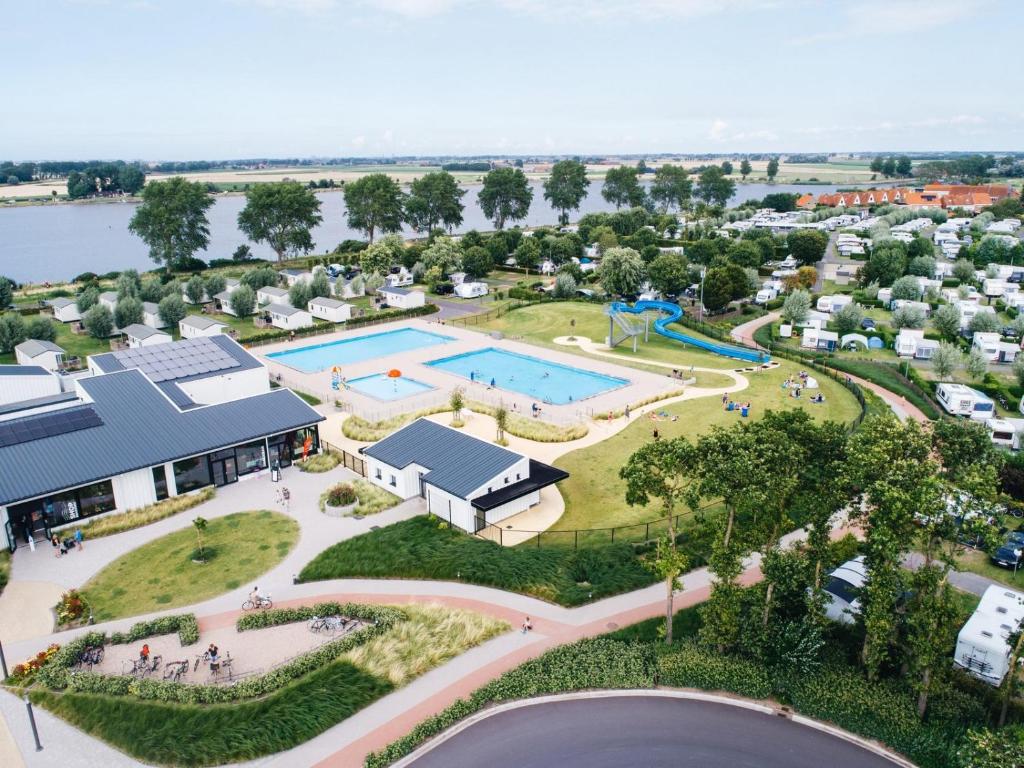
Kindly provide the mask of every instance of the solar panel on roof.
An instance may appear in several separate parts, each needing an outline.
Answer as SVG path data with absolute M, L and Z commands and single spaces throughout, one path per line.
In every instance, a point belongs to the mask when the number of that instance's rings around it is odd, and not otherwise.
M 0 424 L 0 447 L 16 445 L 48 437 L 52 437 L 102 425 L 103 421 L 92 407 L 85 407 L 48 413 Z

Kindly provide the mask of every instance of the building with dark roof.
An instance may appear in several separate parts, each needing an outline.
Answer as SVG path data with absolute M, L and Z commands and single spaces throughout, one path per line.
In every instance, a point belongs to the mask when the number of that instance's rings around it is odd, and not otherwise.
M 368 477 L 371 482 L 404 499 L 420 496 L 426 500 L 429 511 L 468 532 L 476 532 L 539 504 L 541 489 L 568 477 L 566 472 L 531 459 L 526 456 L 426 419 L 421 418 L 363 450 Z
M 0 517 L 9 548 L 46 537 L 52 528 L 96 515 L 134 509 L 210 485 L 222 486 L 265 471 L 276 464 L 285 468 L 301 455 L 319 451 L 318 423 L 324 418 L 288 389 L 270 389 L 267 369 L 229 337 L 195 339 L 92 356 L 89 361 L 91 375 L 74 381 L 74 391 L 41 395 L 0 407 Z

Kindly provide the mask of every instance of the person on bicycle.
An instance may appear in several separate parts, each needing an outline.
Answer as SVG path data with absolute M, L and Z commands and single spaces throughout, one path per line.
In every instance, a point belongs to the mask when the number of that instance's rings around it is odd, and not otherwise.
M 250 599 L 255 607 L 258 608 L 269 599 L 268 597 L 261 592 L 258 586 L 255 585 L 250 595 Z

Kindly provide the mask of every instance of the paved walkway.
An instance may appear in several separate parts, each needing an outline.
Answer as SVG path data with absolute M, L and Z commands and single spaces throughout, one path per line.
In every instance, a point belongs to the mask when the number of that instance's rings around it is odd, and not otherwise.
M 991 586 L 996 586 L 1008 589 L 1008 585 L 973 572 L 952 570 L 949 575 L 949 583 L 956 588 L 980 597 Z M 910 552 L 903 556 L 903 566 L 910 570 L 915 570 L 924 564 L 924 556 L 916 552 Z

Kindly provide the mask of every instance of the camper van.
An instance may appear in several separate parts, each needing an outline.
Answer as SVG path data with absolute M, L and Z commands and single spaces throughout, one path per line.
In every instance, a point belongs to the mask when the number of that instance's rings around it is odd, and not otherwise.
M 764 304 L 778 297 L 778 291 L 773 288 L 763 288 L 757 291 L 754 301 L 755 304 Z
M 866 569 L 863 555 L 841 565 L 830 573 L 827 581 L 824 586 L 825 608 L 826 617 L 833 621 L 846 624 L 853 624 L 856 616 L 860 613 L 859 591 L 866 579 Z
M 994 686 L 999 686 L 1008 671 L 1011 649 L 1007 641 L 1010 634 L 1016 631 L 1024 617 L 1024 594 L 993 584 L 987 588 L 977 608 L 959 633 L 954 657 L 954 664 L 980 680 Z
M 994 401 L 979 391 L 962 384 L 954 383 L 942 383 L 937 386 L 936 394 L 937 400 L 948 413 L 957 416 L 964 416 L 975 420 L 986 421 L 995 415 Z

